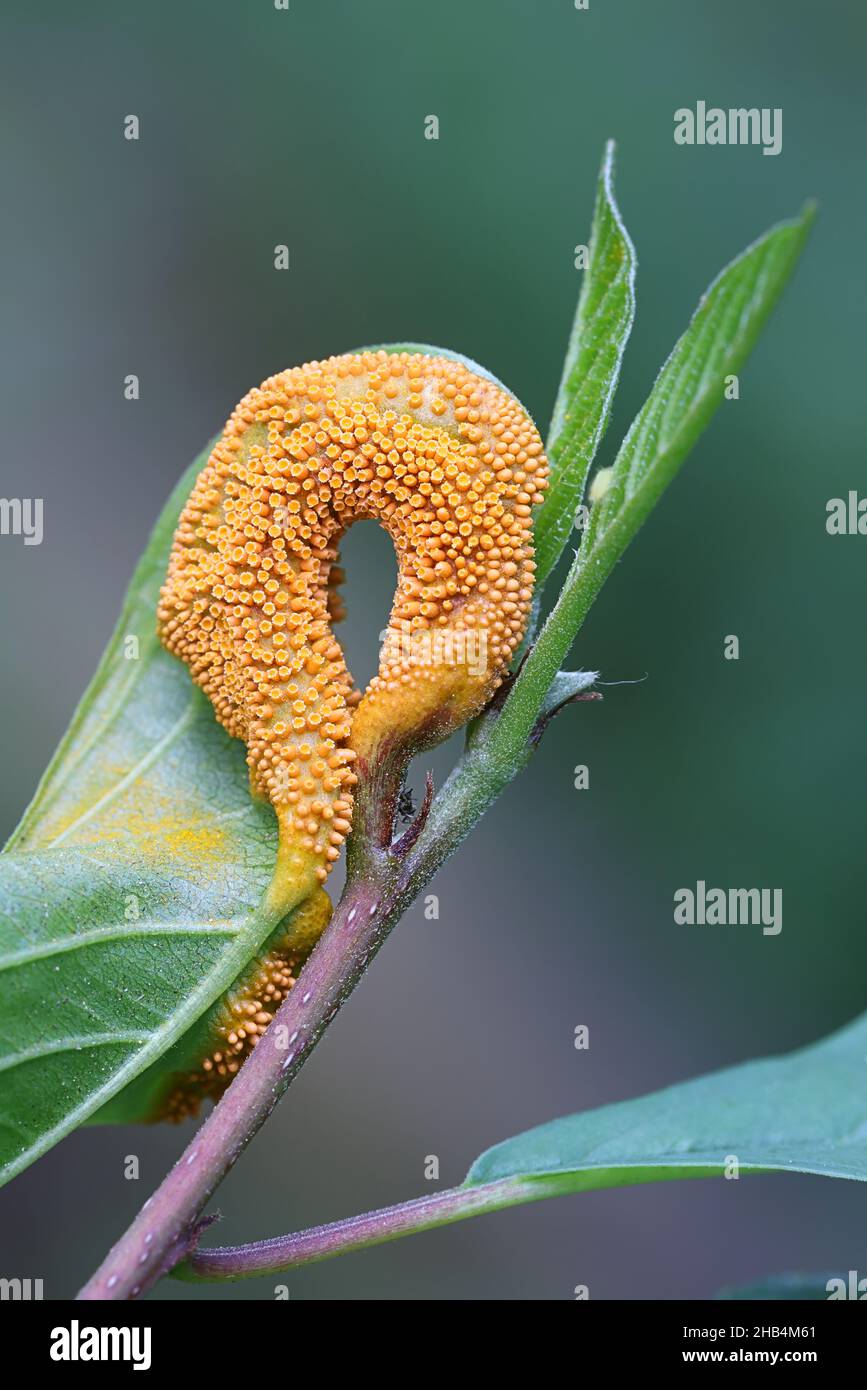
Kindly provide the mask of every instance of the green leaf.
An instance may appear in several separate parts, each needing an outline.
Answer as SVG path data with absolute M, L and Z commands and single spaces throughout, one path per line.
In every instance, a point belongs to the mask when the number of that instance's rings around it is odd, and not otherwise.
M 781 1058 L 750 1062 L 629 1101 L 555 1120 L 493 1147 L 476 1160 L 462 1186 L 291 1235 L 239 1247 L 197 1251 L 174 1275 L 194 1281 L 244 1278 L 270 1274 L 509 1207 L 583 1191 L 686 1178 L 734 1176 L 733 1163 L 737 1159 L 737 1173 L 799 1172 L 867 1181 L 867 1018 L 867 1014 L 844 1030 L 812 1046 Z M 724 1293 L 728 1297 L 817 1296 L 813 1293 L 764 1295 L 757 1289 Z
M 563 1178 L 563 1192 L 680 1178 L 721 1175 L 730 1155 L 737 1159 L 741 1173 L 781 1170 L 867 1181 L 867 1018 L 866 1014 L 845 1029 L 812 1046 L 780 1058 L 755 1061 L 689 1081 L 640 1098 L 557 1119 L 491 1148 L 472 1164 L 466 1184 L 487 1184 L 507 1178 Z
M 581 695 L 588 693 L 598 681 L 600 673 L 591 671 L 568 671 L 562 670 L 556 675 L 547 692 L 540 711 L 540 717 L 552 715 L 565 705 L 575 700 Z
M 834 1287 L 839 1287 L 839 1281 L 848 1284 L 848 1270 L 845 1274 L 821 1273 L 792 1273 L 769 1276 L 747 1285 L 723 1288 L 715 1297 L 720 1300 L 756 1301 L 829 1301 L 829 1286 L 833 1280 L 838 1282 Z
M 810 204 L 799 218 L 773 227 L 720 273 L 703 296 L 688 327 L 664 365 L 642 410 L 633 422 L 611 470 L 604 470 L 604 493 L 593 505 L 587 534 L 581 549 L 582 566 L 595 565 L 608 573 L 684 461 L 723 400 L 726 378 L 739 372 L 756 343 L 762 329 L 800 257 L 815 213 Z M 590 496 L 602 489 L 595 478 Z
M 740 370 L 795 266 L 806 241 L 815 211 L 809 205 L 799 219 L 772 228 L 720 274 L 704 295 L 689 326 L 659 374 L 647 402 L 632 425 L 612 468 L 596 475 L 589 493 L 592 499 L 600 478 L 608 487 L 591 508 L 588 528 L 556 603 L 515 680 L 490 736 L 488 754 L 497 766 L 515 760 L 526 743 L 548 691 L 605 580 L 723 400 L 725 377 Z
M 0 1178 L 6 1181 L 95 1111 L 164 1052 L 223 993 L 278 924 L 259 907 L 273 872 L 277 839 L 274 812 L 250 796 L 243 746 L 219 727 L 207 698 L 192 684 L 186 668 L 162 649 L 155 631 L 155 607 L 177 518 L 207 451 L 180 478 L 134 576 L 115 634 L 29 809 L 0 859 Z M 117 1118 L 132 1118 L 118 1102 Z
M 547 452 L 551 467 L 549 490 L 535 524 L 537 583 L 540 587 L 555 566 L 572 531 L 576 509 L 583 496 L 587 475 L 607 426 L 623 355 L 634 321 L 636 253 L 624 225 L 614 197 L 614 141 L 607 142 L 600 173 L 589 248 L 589 262 L 583 281 L 547 442 Z

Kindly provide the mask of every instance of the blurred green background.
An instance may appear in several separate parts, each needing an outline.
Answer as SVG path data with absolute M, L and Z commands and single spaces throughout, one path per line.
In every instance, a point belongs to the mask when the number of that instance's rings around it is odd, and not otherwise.
M 857 0 L 595 1 L 582 13 L 568 0 L 369 0 L 234 3 L 10 4 L 2 15 L 3 495 L 45 498 L 45 543 L 0 539 L 4 727 L 0 819 L 12 831 L 108 639 L 133 565 L 170 486 L 248 388 L 277 369 L 369 342 L 414 339 L 455 348 L 486 364 L 546 423 L 580 282 L 572 249 L 587 238 L 602 143 L 619 141 L 618 197 L 639 254 L 638 319 L 602 461 L 612 453 L 710 277 L 763 228 L 817 197 L 821 214 L 804 262 L 740 382 L 680 478 L 607 586 L 578 642 L 573 660 L 623 684 L 558 718 L 534 762 L 435 881 L 440 920 L 410 911 L 273 1120 L 221 1191 L 220 1242 L 262 1237 L 425 1192 L 424 1156 L 439 1156 L 441 1184 L 456 1183 L 482 1147 L 559 1113 L 620 1099 L 752 1056 L 795 1048 L 844 1023 L 867 1005 L 865 930 L 863 538 L 826 536 L 825 502 L 865 483 L 863 421 L 865 337 L 864 8 Z M 699 1297 L 777 1269 L 865 1267 L 865 1193 L 858 1185 L 784 1176 L 619 1190 L 530 1207 L 317 1266 L 286 1278 L 293 1299 L 568 1299 L 579 1282 L 596 1297 Z M 176 1129 L 79 1132 L 0 1194 L 0 1273 L 45 1278 L 48 1297 L 69 1297 L 161 1177 L 185 1139 Z M 387 540 L 368 524 L 347 545 L 349 619 L 341 635 L 357 678 L 370 676 L 395 574 Z M 696 882 L 784 889 L 784 929 L 675 927 L 672 893 Z M 783 108 L 783 150 L 674 146 L 673 110 L 696 103 Z M 273 1280 L 219 1289 L 163 1284 L 157 1298 L 273 1298 Z M 123 1157 L 140 1155 L 141 1181 L 123 1180 Z M 273 270 L 274 244 L 290 246 L 290 271 Z M 142 399 L 124 401 L 123 378 L 138 373 Z M 590 765 L 590 790 L 573 790 L 575 764 Z M 573 1049 L 576 1024 L 590 1025 L 590 1052 Z M 740 661 L 723 660 L 725 635 L 740 636 Z M 122 139 L 128 113 L 140 116 L 140 141 Z M 423 139 L 425 115 L 439 116 L 440 141 Z

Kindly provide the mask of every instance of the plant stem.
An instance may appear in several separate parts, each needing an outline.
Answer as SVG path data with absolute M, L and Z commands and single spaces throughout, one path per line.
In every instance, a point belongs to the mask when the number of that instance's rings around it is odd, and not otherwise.
M 291 991 L 245 1064 L 168 1175 L 77 1297 L 81 1300 L 127 1300 L 144 1294 L 194 1248 L 202 1229 L 201 1213 L 218 1186 L 269 1115 L 407 907 L 501 791 L 532 755 L 532 742 L 512 736 L 503 750 L 500 722 L 514 700 L 509 697 L 503 710 L 494 707 L 478 720 L 468 749 L 431 805 L 427 797 L 412 834 L 401 837 L 402 853 L 383 845 L 382 826 L 358 839 L 349 860 L 347 886 L 330 922 Z M 361 801 L 372 827 L 376 820 L 364 777 L 360 783 Z M 532 706 L 526 699 L 514 715 L 523 726 Z
M 533 732 L 545 695 L 576 630 L 566 595 L 584 579 L 577 562 L 560 599 L 503 703 L 493 706 L 475 723 L 466 752 L 431 805 L 427 797 L 412 835 L 404 835 L 397 854 L 387 832 L 403 770 L 390 764 L 386 786 L 375 768 L 363 767 L 357 791 L 360 823 L 350 842 L 347 884 L 334 916 L 262 1038 L 196 1136 L 78 1297 L 83 1300 L 122 1300 L 140 1297 L 194 1248 L 202 1229 L 201 1213 L 221 1181 L 258 1131 L 404 911 L 506 785 L 528 761 L 533 751 Z M 599 584 L 591 581 L 579 607 L 581 619 Z
M 215 1108 L 160 1186 L 78 1296 L 81 1300 L 120 1300 L 136 1298 L 148 1289 L 193 1247 L 199 1234 L 199 1215 L 225 1175 L 264 1122 L 375 954 L 396 918 L 383 881 L 370 874 L 365 879 L 348 885 L 331 921 L 265 1034 Z
M 176 1269 L 173 1276 L 187 1282 L 223 1282 L 268 1275 L 388 1241 L 515 1205 L 562 1194 L 564 1184 L 557 1179 L 509 1178 L 491 1183 L 449 1189 L 432 1195 L 291 1234 L 239 1246 L 196 1250 Z

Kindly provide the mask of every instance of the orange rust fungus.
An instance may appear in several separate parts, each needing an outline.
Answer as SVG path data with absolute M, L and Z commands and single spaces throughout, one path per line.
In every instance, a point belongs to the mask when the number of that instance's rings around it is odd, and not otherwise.
M 324 890 L 316 889 L 266 947 L 265 952 L 251 963 L 233 987 L 195 1028 L 195 1037 L 200 1042 L 198 1059 L 191 1068 L 181 1068 L 173 1075 L 169 1089 L 150 1119 L 178 1122 L 196 1114 L 203 1099 L 217 1100 L 259 1041 L 280 1005 L 294 986 L 300 969 L 330 918 L 331 902 Z
M 532 508 L 546 488 L 547 465 L 538 431 L 520 404 L 502 388 L 456 359 L 419 353 L 378 351 L 338 356 L 285 371 L 250 392 L 237 406 L 181 514 L 159 607 L 159 633 L 165 646 L 189 665 L 193 678 L 209 695 L 220 723 L 247 744 L 252 790 L 272 802 L 279 820 L 280 848 L 276 878 L 284 907 L 301 900 L 325 879 L 350 828 L 355 758 L 370 760 L 384 739 L 417 748 L 441 740 L 481 710 L 501 682 L 525 629 L 533 591 Z M 381 522 L 395 545 L 400 572 L 380 667 L 363 697 L 355 690 L 330 624 L 340 616 L 338 546 L 345 528 L 366 517 Z
M 201 1060 L 198 1067 L 180 1078 L 155 1118 L 178 1122 L 197 1113 L 202 1100 L 219 1098 L 256 1044 L 279 1006 L 295 983 L 300 961 L 292 954 L 274 950 L 262 962 L 253 979 L 241 990 L 232 990 L 221 1006 L 220 1016 L 211 1023 L 210 1053 Z

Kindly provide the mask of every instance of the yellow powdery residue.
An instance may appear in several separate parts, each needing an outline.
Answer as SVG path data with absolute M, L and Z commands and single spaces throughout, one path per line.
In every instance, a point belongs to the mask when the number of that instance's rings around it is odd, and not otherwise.
M 52 840 L 65 836 L 63 843 L 79 845 L 118 845 L 133 839 L 137 856 L 154 861 L 169 858 L 203 867 L 224 864 L 232 851 L 231 842 L 221 827 L 210 820 L 196 818 L 200 813 L 182 801 L 171 801 L 152 787 L 137 784 L 121 801 L 107 805 L 104 812 L 89 817 L 94 801 L 73 807 L 51 829 Z

